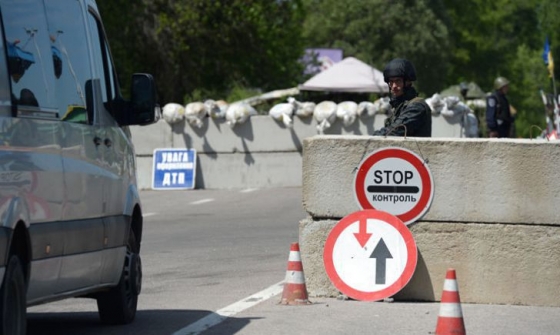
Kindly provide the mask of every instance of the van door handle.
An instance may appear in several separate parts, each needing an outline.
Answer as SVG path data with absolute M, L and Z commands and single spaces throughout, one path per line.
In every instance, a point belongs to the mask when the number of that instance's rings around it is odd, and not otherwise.
M 97 146 L 99 146 L 101 144 L 102 140 L 100 137 L 96 136 L 93 139 L 94 144 Z
M 107 137 L 104 141 L 105 146 L 107 147 L 111 147 L 112 145 L 112 141 L 108 138 Z

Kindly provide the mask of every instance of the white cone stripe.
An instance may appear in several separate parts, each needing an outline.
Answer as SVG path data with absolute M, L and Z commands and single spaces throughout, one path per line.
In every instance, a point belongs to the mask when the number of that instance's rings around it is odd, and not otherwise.
M 286 274 L 285 281 L 286 283 L 299 284 L 305 284 L 305 281 L 303 272 L 299 271 L 287 271 Z
M 289 261 L 301 261 L 300 252 L 298 251 L 290 251 L 289 256 Z
M 460 304 L 454 303 L 441 303 L 440 305 L 440 309 L 439 316 L 444 317 L 450 317 L 461 318 L 463 317 L 462 312 L 462 310 Z
M 458 290 L 458 288 L 457 281 L 452 279 L 447 279 L 444 281 L 444 285 L 443 289 L 444 291 L 448 291 L 457 292 Z

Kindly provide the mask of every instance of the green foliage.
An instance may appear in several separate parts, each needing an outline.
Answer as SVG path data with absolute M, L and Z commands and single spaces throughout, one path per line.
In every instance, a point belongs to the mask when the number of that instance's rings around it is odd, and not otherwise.
M 226 101 L 231 102 L 229 103 L 234 102 L 242 100 L 259 95 L 263 93 L 261 90 L 247 88 L 241 85 L 237 84 L 230 89 L 230 90 L 228 95 L 226 99 Z
M 236 101 L 268 91 L 296 86 L 304 81 L 302 65 L 299 61 L 305 48 L 341 48 L 345 57 L 353 56 L 379 69 L 394 57 L 406 57 L 415 64 L 418 74 L 417 86 L 422 95 L 429 96 L 461 81 L 475 82 L 488 93 L 497 75 L 504 76 L 511 81 L 510 99 L 517 112 L 517 135 L 525 137 L 535 133 L 534 126 L 544 128 L 544 107 L 539 93 L 541 89 L 548 93 L 554 92 L 542 56 L 545 37 L 549 37 L 553 56 L 560 62 L 560 3 L 556 0 L 474 0 L 466 1 L 444 0 L 200 0 L 143 0 L 132 2 L 121 0 L 98 0 L 123 89 L 126 97 L 132 72 L 148 72 L 155 76 L 161 103 L 199 101 L 210 98 Z
M 190 99 L 195 91 L 225 95 L 231 86 L 241 83 L 266 90 L 297 85 L 303 67 L 298 60 L 303 53 L 303 42 L 301 38 L 301 23 L 306 15 L 299 0 L 280 1 L 260 0 L 219 0 L 215 1 L 197 0 L 182 1 L 144 0 L 130 3 L 122 0 L 99 0 L 98 4 L 103 16 L 111 40 L 116 41 L 113 50 L 120 77 L 129 78 L 133 69 L 152 73 L 156 79 L 161 103 Z
M 516 131 L 518 136 L 527 137 L 538 135 L 539 131 L 534 126 L 544 129 L 546 127 L 544 106 L 540 94 L 540 90 L 549 85 L 549 79 L 546 71 L 543 71 L 543 61 L 541 57 L 542 50 L 531 50 L 527 45 L 520 45 L 517 50 L 515 59 L 511 64 L 511 77 L 512 85 L 510 85 L 510 103 L 517 109 L 516 124 Z
M 164 83 L 166 95 L 171 98 L 200 88 L 223 93 L 238 83 L 247 83 L 247 86 L 259 87 L 265 90 L 280 87 L 286 87 L 297 84 L 296 79 L 302 68 L 298 61 L 303 52 L 303 46 L 300 36 L 300 23 L 303 17 L 302 7 L 298 1 L 241 0 L 221 1 L 193 0 L 189 1 L 171 1 L 169 7 L 159 12 L 157 18 L 159 25 L 156 31 L 158 49 L 167 49 L 167 60 L 161 63 L 170 84 Z
M 129 96 L 129 90 L 131 83 L 131 77 L 133 73 L 145 71 L 148 72 L 151 68 L 145 60 L 141 51 L 144 47 L 143 42 L 144 38 L 142 32 L 143 23 L 137 20 L 142 12 L 142 5 L 135 2 L 131 2 L 123 0 L 100 0 L 97 3 L 104 22 L 104 26 L 109 42 L 118 73 L 122 90 L 125 97 Z M 128 23 L 123 25 L 124 22 Z
M 307 46 L 342 49 L 345 57 L 353 56 L 381 70 L 388 61 L 396 57 L 406 57 L 414 63 L 419 77 L 417 86 L 422 93 L 432 93 L 441 89 L 448 64 L 449 50 L 447 26 L 434 10 L 443 8 L 440 1 L 401 1 L 371 0 L 355 0 L 351 2 L 336 0 L 305 0 L 308 13 L 304 27 L 304 36 Z
M 544 42 L 547 32 L 535 28 L 541 26 L 553 26 L 560 28 L 557 22 L 560 12 L 556 1 L 520 0 L 504 0 L 488 1 L 480 0 L 464 1 L 444 0 L 448 15 L 453 25 L 450 25 L 451 40 L 453 51 L 451 64 L 446 80 L 448 85 L 464 80 L 476 82 L 488 92 L 493 90 L 493 81 L 498 76 L 505 76 L 511 81 L 509 99 L 517 111 L 516 122 L 516 136 L 528 137 L 539 133 L 537 127 L 544 129 L 545 125 L 544 107 L 540 95 L 540 89 L 547 91 L 551 89 L 542 55 Z M 544 19 L 552 11 L 552 7 L 556 8 L 555 20 Z

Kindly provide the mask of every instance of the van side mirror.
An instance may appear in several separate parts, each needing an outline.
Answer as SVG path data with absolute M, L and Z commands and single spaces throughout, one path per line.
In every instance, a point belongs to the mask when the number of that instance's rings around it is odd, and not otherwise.
M 137 73 L 132 75 L 131 95 L 129 115 L 127 115 L 127 125 L 146 125 L 154 123 L 158 121 L 160 116 L 159 106 L 157 102 L 157 97 L 155 83 L 151 74 Z

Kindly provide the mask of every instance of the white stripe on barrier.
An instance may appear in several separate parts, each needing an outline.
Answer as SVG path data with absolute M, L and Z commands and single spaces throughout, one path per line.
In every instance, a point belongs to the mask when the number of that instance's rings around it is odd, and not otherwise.
M 444 285 L 443 290 L 446 291 L 451 291 L 456 292 L 458 291 L 458 287 L 457 282 L 456 280 L 448 279 L 447 278 L 444 282 Z
M 462 318 L 462 310 L 460 304 L 456 303 L 440 303 L 440 309 L 439 316 L 442 317 L 449 317 Z
M 299 284 L 305 284 L 305 279 L 302 271 L 289 271 L 289 269 L 286 273 L 285 281 L 286 283 Z
M 298 251 L 290 251 L 289 255 L 289 259 L 287 260 L 295 262 L 299 262 L 301 261 L 300 252 Z

